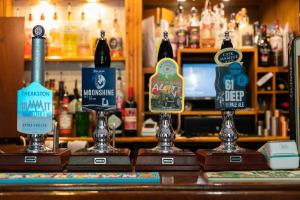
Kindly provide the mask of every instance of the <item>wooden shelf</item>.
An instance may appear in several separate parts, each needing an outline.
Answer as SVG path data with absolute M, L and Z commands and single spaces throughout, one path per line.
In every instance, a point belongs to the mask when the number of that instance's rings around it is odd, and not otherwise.
M 216 142 L 220 142 L 220 141 L 219 137 L 213 137 L 215 136 L 209 137 L 191 137 L 189 138 L 185 137 L 177 136 L 175 140 L 176 143 L 195 143 Z M 157 141 L 156 137 L 148 136 L 150 137 L 116 137 L 116 143 L 153 143 L 157 142 Z M 238 141 L 241 142 L 264 142 L 276 140 L 289 140 L 289 137 L 275 136 L 262 137 L 256 136 L 250 136 L 248 137 L 239 137 Z M 93 142 L 93 138 L 91 137 L 62 137 L 61 136 L 60 141 L 66 142 L 69 141 L 84 141 Z M 48 138 L 48 140 L 52 140 L 52 138 Z
M 257 91 L 257 94 L 273 94 L 275 92 L 273 91 Z
M 221 49 L 213 48 L 186 48 L 182 49 L 177 50 L 182 53 L 215 53 L 219 51 Z M 242 52 L 254 52 L 258 49 L 254 48 L 241 48 L 243 49 L 238 49 Z
M 285 90 L 278 90 L 274 92 L 277 94 L 288 94 L 289 92 Z
M 262 73 L 266 73 L 271 72 L 275 73 L 276 72 L 288 72 L 288 68 L 286 67 L 270 66 L 272 67 L 257 67 L 257 72 Z
M 221 111 L 213 110 L 202 110 L 200 111 L 185 111 L 180 114 L 183 115 L 188 116 L 197 115 L 221 115 Z M 256 115 L 256 111 L 253 109 L 247 109 L 245 110 L 240 110 L 236 111 L 236 115 Z M 144 112 L 145 115 L 156 115 L 159 113 L 153 113 L 149 111 Z
M 94 60 L 94 56 L 76 57 L 70 57 L 52 56 L 46 56 L 45 59 L 46 62 L 93 62 Z M 111 61 L 114 62 L 125 62 L 125 58 L 123 57 L 119 57 L 117 58 L 111 58 Z M 30 61 L 32 60 L 31 57 L 24 57 L 25 62 L 26 61 Z

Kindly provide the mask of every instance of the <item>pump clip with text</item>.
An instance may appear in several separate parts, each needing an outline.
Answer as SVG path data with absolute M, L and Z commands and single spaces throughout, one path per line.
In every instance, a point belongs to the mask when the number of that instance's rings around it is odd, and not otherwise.
M 83 108 L 88 109 L 99 111 L 114 111 L 116 108 L 116 72 L 114 68 L 98 68 L 100 69 L 92 68 L 82 68 L 82 104 Z
M 246 88 L 249 82 L 249 80 L 246 72 L 241 61 L 242 59 L 242 53 L 236 49 L 232 48 L 226 48 L 221 50 L 215 55 L 214 59 L 217 65 L 216 70 L 216 74 L 215 87 L 216 91 L 215 106 L 217 109 L 226 110 L 230 110 L 241 109 L 247 107 L 247 93 Z
M 150 77 L 149 86 L 149 109 L 151 112 L 164 113 L 179 113 L 183 111 L 184 105 L 184 82 L 183 77 L 179 74 L 178 65 L 173 59 L 169 58 L 164 58 L 159 61 L 156 66 L 156 70 L 155 74 Z

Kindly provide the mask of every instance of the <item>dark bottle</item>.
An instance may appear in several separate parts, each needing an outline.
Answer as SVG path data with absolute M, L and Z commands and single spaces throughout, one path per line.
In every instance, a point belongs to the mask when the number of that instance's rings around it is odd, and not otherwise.
M 166 58 L 172 58 L 173 60 L 173 52 L 171 44 L 168 37 L 168 32 L 165 31 L 163 34 L 163 38 L 161 43 L 160 46 L 158 54 L 158 61 L 157 59 L 158 63 L 161 59 Z
M 128 99 L 125 103 L 124 116 L 124 132 L 125 136 L 137 136 L 137 105 L 135 101 L 134 100 L 134 96 L 133 89 L 134 88 L 130 87 L 128 89 Z
M 222 43 L 221 48 L 222 49 L 229 48 L 233 48 L 233 46 L 230 38 L 229 33 L 227 30 L 225 33 L 225 36 Z
M 98 40 L 95 53 L 94 60 L 95 68 L 110 67 L 111 64 L 110 51 L 109 47 L 105 38 L 105 32 L 103 31 L 101 31 L 99 40 Z
M 272 53 L 271 46 L 267 38 L 267 26 L 265 25 L 264 24 L 261 30 L 261 37 L 262 37 L 258 44 L 258 53 L 259 59 L 258 57 L 259 62 L 259 66 L 269 66 L 271 65 L 271 61 Z

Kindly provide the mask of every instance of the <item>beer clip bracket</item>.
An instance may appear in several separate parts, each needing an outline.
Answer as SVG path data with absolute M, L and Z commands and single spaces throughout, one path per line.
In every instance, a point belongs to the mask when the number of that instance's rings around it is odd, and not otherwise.
M 238 133 L 234 124 L 234 113 L 236 109 L 242 109 L 247 107 L 247 93 L 246 88 L 249 82 L 248 77 L 241 61 L 242 59 L 242 53 L 236 49 L 232 48 L 224 48 L 215 55 L 215 61 L 217 65 L 216 70 L 215 90 L 216 89 L 215 107 L 222 111 L 223 119 L 221 131 L 219 135 L 221 142 L 220 146 L 212 150 L 204 149 L 200 149 L 196 152 L 199 157 L 202 168 L 207 171 L 212 170 L 212 171 L 221 170 L 246 170 L 267 169 L 268 167 L 263 155 L 259 152 L 242 148 L 237 145 Z
M 178 65 L 172 58 L 164 58 L 159 61 L 156 66 L 156 70 L 155 74 L 151 76 L 149 86 L 150 84 L 149 93 L 149 111 L 156 113 L 161 113 L 161 117 L 159 129 L 156 134 L 158 141 L 158 145 L 152 149 L 139 149 L 136 164 L 136 171 L 190 171 L 199 170 L 200 166 L 196 155 L 188 150 L 182 150 L 174 146 L 175 133 L 171 125 L 171 113 L 182 113 L 184 106 L 184 82 L 183 78 L 179 73 Z
M 17 108 L 17 129 L 18 131 L 27 135 L 29 143 L 24 149 L 20 148 L 0 154 L 0 171 L 61 171 L 67 163 L 70 153 L 70 151 L 59 147 L 58 135 L 56 131 L 56 123 L 53 123 L 52 118 L 52 100 L 52 91 L 48 90 L 42 85 L 44 82 L 44 48 L 45 38 L 43 37 L 45 32 L 43 26 L 38 25 L 33 28 L 32 49 L 32 83 L 28 86 L 18 91 Z M 53 133 L 53 148 L 46 147 L 45 144 L 46 134 L 52 131 Z

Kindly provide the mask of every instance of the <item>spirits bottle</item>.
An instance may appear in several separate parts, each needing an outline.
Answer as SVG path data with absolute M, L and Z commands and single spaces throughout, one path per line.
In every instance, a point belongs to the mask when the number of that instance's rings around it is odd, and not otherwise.
M 227 22 L 225 17 L 224 4 L 222 3 L 218 3 L 218 4 L 214 6 L 214 10 L 216 18 L 215 26 L 216 28 L 216 39 L 215 46 L 216 48 L 220 48 L 221 45 L 224 37 L 224 33 L 227 29 Z
M 270 43 L 272 51 L 272 64 L 275 66 L 282 66 L 283 64 L 283 39 L 282 32 L 280 29 L 278 20 L 276 20 L 274 24 L 274 30 L 272 35 L 270 38 Z
M 173 57 L 176 58 L 177 52 L 177 39 L 174 25 L 175 24 L 171 23 L 169 29 L 169 40 L 171 44 L 173 52 Z
M 199 48 L 200 36 L 200 31 L 199 33 L 200 26 L 199 22 L 200 23 L 198 14 L 198 10 L 194 7 L 192 7 L 191 10 L 191 14 L 189 22 L 189 47 L 192 48 Z
M 116 11 L 115 12 L 115 16 L 113 21 L 113 25 L 112 29 L 110 33 L 109 46 L 111 50 L 111 55 L 113 58 L 118 57 L 119 57 L 123 56 L 123 43 L 122 34 L 120 30 L 119 20 L 118 22 Z
M 94 62 L 95 68 L 110 67 L 111 63 L 110 52 L 110 50 L 105 38 L 105 32 L 103 31 L 101 31 L 100 36 L 100 38 L 97 43 L 94 59 Z
M 77 52 L 78 34 L 77 28 L 76 26 L 72 20 L 72 16 L 71 5 L 69 2 L 68 7 L 68 14 L 67 19 L 64 26 L 63 37 L 63 55 L 67 57 L 75 57 L 77 56 Z
M 25 22 L 25 37 L 24 52 L 24 56 L 26 57 L 30 57 L 32 52 L 31 53 L 32 49 L 32 29 L 34 25 L 33 20 L 32 9 L 30 5 L 30 9 L 29 13 L 28 18 Z
M 258 21 L 256 21 L 256 23 L 255 21 L 253 25 L 254 27 L 254 34 L 253 45 L 257 47 L 259 42 L 261 39 L 261 35 L 260 26 Z
M 242 48 L 243 47 L 252 47 L 253 45 L 253 25 L 252 27 L 249 23 L 249 17 L 248 17 L 246 8 L 242 8 L 240 12 L 239 21 L 238 32 L 239 30 L 239 42 Z
M 70 113 L 68 107 L 69 101 L 67 93 L 65 93 L 63 97 L 63 99 L 62 103 L 60 107 L 60 109 L 59 122 L 58 120 L 59 126 L 60 136 L 65 137 L 73 136 L 72 135 L 73 115 Z
M 231 13 L 230 22 L 229 20 L 228 27 L 229 35 L 231 39 L 231 41 L 234 47 L 237 48 L 239 47 L 238 39 L 238 35 L 237 26 L 235 19 L 235 13 Z
M 97 27 L 95 31 L 94 32 L 92 40 L 93 45 L 92 49 L 93 47 L 93 54 L 95 54 L 97 44 L 99 39 L 100 39 L 101 31 L 103 30 L 102 21 L 101 17 L 99 17 L 97 21 Z
M 79 96 L 77 96 L 76 106 L 75 119 L 75 135 L 78 137 L 87 137 L 89 132 L 89 114 L 88 112 L 83 110 L 81 100 Z
M 109 125 L 110 124 L 114 123 L 114 125 L 116 136 L 121 136 L 123 132 L 123 121 L 124 109 L 125 97 L 123 89 L 123 83 L 122 78 L 121 71 L 122 70 L 118 69 L 116 87 L 116 110 L 113 114 L 109 116 L 108 121 Z
M 90 33 L 87 21 L 85 19 L 85 13 L 86 12 L 82 11 L 81 16 L 80 27 L 78 31 L 78 41 L 77 50 L 77 54 L 81 56 L 90 56 L 92 52 L 91 50 Z
M 206 48 L 211 48 L 215 46 L 215 16 L 213 12 L 212 11 L 211 4 L 210 0 L 206 0 L 204 10 L 201 15 L 200 28 L 200 37 L 201 47 Z
M 63 41 L 62 38 L 62 34 L 61 25 L 58 19 L 58 15 L 56 9 L 56 5 L 53 17 L 53 24 L 50 30 L 49 29 L 49 34 L 48 51 L 48 55 L 51 56 L 62 56 L 62 45 Z
M 176 11 L 177 15 L 175 18 L 175 25 L 176 31 L 177 43 L 178 41 L 177 47 L 181 49 L 187 46 L 187 22 L 184 16 L 184 9 L 183 5 L 179 2 L 178 6 Z M 161 39 L 161 36 L 160 37 Z
M 137 105 L 135 101 L 134 100 L 134 96 L 133 89 L 134 88 L 130 87 L 128 89 L 128 99 L 125 104 L 124 117 L 124 132 L 125 136 L 137 136 Z
M 271 64 L 271 59 L 272 53 L 271 46 L 267 38 L 267 26 L 265 25 L 263 25 L 261 31 L 262 37 L 258 45 L 258 50 L 259 62 L 259 66 L 270 66 Z

